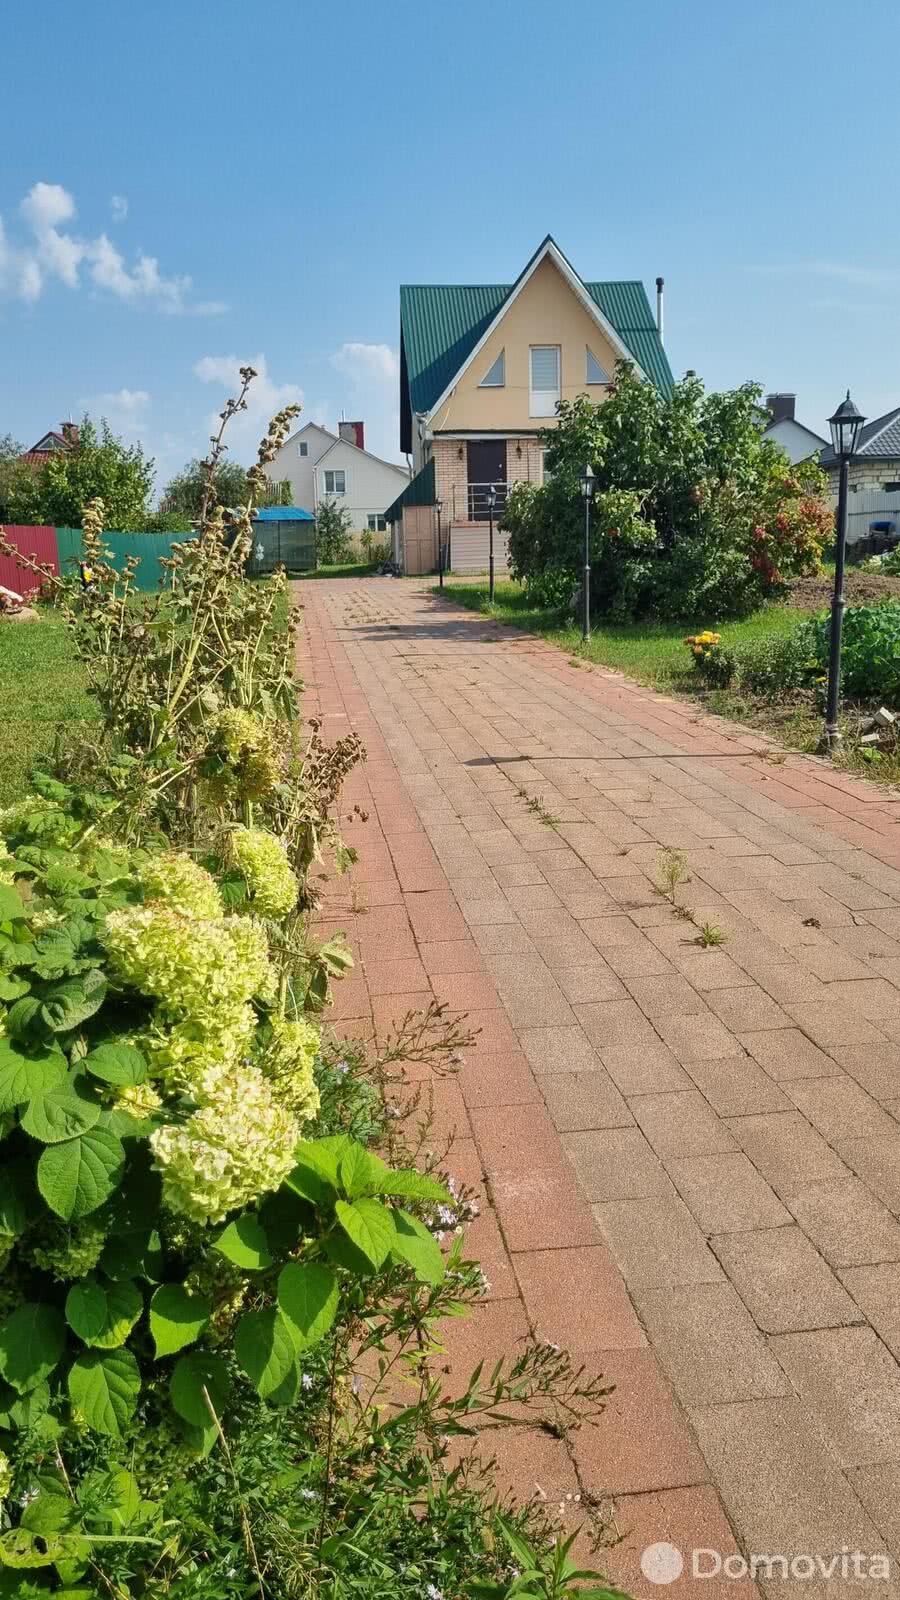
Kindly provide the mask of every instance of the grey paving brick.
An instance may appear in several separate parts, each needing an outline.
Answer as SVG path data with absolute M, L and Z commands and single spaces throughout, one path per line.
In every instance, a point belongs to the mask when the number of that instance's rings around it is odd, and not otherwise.
M 900 1226 L 890 1213 L 857 1178 L 849 1178 L 811 1185 L 793 1194 L 788 1201 L 789 1207 L 806 1234 L 832 1265 L 838 1267 L 887 1262 L 900 1262 Z
M 599 1068 L 594 1071 L 543 1075 L 539 1086 L 555 1125 L 560 1132 L 632 1126 L 634 1120 L 620 1092 L 604 1069 Z
M 734 1154 L 705 1155 L 666 1161 L 667 1171 L 703 1231 L 706 1235 L 774 1228 L 791 1223 L 791 1215 L 742 1151 Z
M 702 1060 L 687 1063 L 685 1070 L 720 1117 L 740 1116 L 790 1110 L 793 1106 L 782 1090 L 753 1058 L 745 1054 L 736 1054 L 724 1060 Z
M 858 1466 L 900 1458 L 900 1367 L 872 1330 L 866 1327 L 846 1327 L 782 1335 L 770 1341 L 773 1351 L 828 1440 L 837 1460 L 846 1466 Z
M 864 1315 L 896 1358 L 900 1360 L 900 1264 L 892 1261 L 878 1264 L 840 1269 L 839 1276 Z
M 783 1227 L 749 1232 L 724 1234 L 711 1239 L 712 1248 L 728 1276 L 740 1294 L 759 1328 L 768 1334 L 815 1329 L 852 1324 L 861 1320 L 859 1309 L 817 1250 L 799 1228 Z
M 711 1405 L 792 1393 L 791 1385 L 732 1286 L 726 1283 L 696 1283 L 686 1286 L 635 1290 L 635 1304 L 652 1344 L 683 1405 Z
M 618 1201 L 592 1206 L 593 1213 L 622 1271 L 628 1288 L 649 1287 L 722 1281 L 723 1273 L 689 1211 L 677 1195 L 650 1199 Z
M 644 1198 L 657 1195 L 674 1195 L 673 1186 L 657 1156 L 639 1128 L 633 1127 L 591 1131 L 574 1131 L 563 1135 L 563 1145 L 572 1161 L 584 1192 L 589 1200 L 596 1202 Z
M 664 1160 L 737 1150 L 737 1141 L 697 1090 L 681 1092 L 633 1096 L 629 1100 L 629 1105 L 639 1125 L 659 1157 Z
M 753 1163 L 781 1197 L 786 1197 L 809 1184 L 848 1177 L 848 1169 L 823 1137 L 798 1113 L 776 1113 L 729 1118 L 728 1126 Z

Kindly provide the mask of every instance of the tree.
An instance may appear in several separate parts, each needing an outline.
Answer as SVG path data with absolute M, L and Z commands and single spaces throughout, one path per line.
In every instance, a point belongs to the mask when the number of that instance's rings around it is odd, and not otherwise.
M 510 494 L 502 524 L 510 533 L 511 570 L 552 603 L 565 603 L 580 580 L 583 563 L 584 509 L 580 478 L 590 462 L 595 483 L 591 536 L 592 593 L 595 609 L 620 618 L 651 616 L 717 618 L 745 613 L 780 589 L 787 578 L 816 570 L 832 527 L 823 474 L 814 465 L 792 466 L 782 449 L 761 437 L 766 421 L 759 385 L 747 384 L 727 393 L 706 393 L 697 377 L 688 376 L 665 396 L 621 362 L 609 397 L 598 406 L 585 396 L 560 404 L 557 427 L 543 431 L 546 480 L 543 486 L 517 485 Z
M 33 468 L 21 460 L 24 448 L 11 434 L 0 437 L 0 524 L 16 525 L 31 524 L 41 523 L 38 475 Z
M 326 498 L 319 502 L 316 514 L 316 556 L 319 564 L 330 565 L 346 562 L 350 554 L 352 533 L 352 521 L 348 508 L 339 506 L 335 500 Z
M 145 526 L 153 482 L 153 460 L 145 456 L 140 444 L 128 445 L 113 433 L 105 419 L 101 419 L 98 429 L 86 414 L 79 427 L 77 443 L 52 454 L 38 475 L 41 515 L 40 520 L 55 526 L 80 526 L 84 509 L 93 498 L 103 499 L 106 525 L 110 530 L 141 531 Z
M 185 468 L 171 480 L 164 491 L 161 501 L 161 510 L 166 513 L 179 513 L 190 522 L 200 518 L 206 480 L 203 464 L 197 458 L 186 464 Z M 245 504 L 249 497 L 246 469 L 234 461 L 221 461 L 216 467 L 215 482 L 217 498 L 220 504 L 230 508 Z

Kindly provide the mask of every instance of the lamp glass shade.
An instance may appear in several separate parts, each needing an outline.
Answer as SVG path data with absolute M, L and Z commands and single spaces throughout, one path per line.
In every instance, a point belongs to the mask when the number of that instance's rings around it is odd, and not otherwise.
M 585 499 L 590 499 L 593 495 L 595 483 L 593 471 L 589 463 L 585 469 L 581 477 L 581 485 L 582 493 Z
M 849 459 L 855 454 L 861 429 L 865 420 L 852 401 L 848 391 L 845 399 L 839 406 L 829 422 L 834 453 L 839 459 Z

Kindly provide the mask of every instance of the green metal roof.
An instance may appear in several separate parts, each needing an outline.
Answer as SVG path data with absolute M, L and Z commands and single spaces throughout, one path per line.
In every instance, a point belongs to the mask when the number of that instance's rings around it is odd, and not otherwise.
M 516 284 L 493 285 L 402 285 L 400 290 L 401 310 L 401 448 L 411 449 L 411 413 L 429 411 L 462 366 L 504 304 Z M 671 391 L 673 378 L 644 286 L 640 281 L 586 282 L 584 287 L 639 365 L 665 395 Z
M 435 465 L 433 457 L 410 481 L 397 498 L 393 501 L 384 514 L 387 521 L 393 523 L 399 520 L 404 506 L 426 506 L 433 505 L 435 501 Z

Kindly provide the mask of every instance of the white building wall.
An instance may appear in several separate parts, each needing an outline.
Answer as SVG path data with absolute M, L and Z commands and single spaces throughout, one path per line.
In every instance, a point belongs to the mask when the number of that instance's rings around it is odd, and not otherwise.
M 806 460 L 819 451 L 826 441 L 793 419 L 783 418 L 765 429 L 764 437 L 778 444 L 787 454 L 792 464 Z
M 308 423 L 289 438 L 277 453 L 273 461 L 266 469 L 268 478 L 274 482 L 289 481 L 291 485 L 291 503 L 295 506 L 313 513 L 315 508 L 315 464 L 335 442 L 335 435 L 315 424 Z M 301 454 L 300 447 L 304 443 L 308 449 L 305 456 Z
M 316 464 L 314 470 L 314 504 L 309 508 L 314 511 L 320 499 L 332 497 L 326 486 L 325 472 L 343 471 L 345 475 L 345 494 L 333 496 L 337 503 L 350 511 L 353 531 L 365 531 L 370 515 L 380 516 L 410 481 L 406 468 L 395 466 L 365 452 L 346 441 L 340 439 Z

